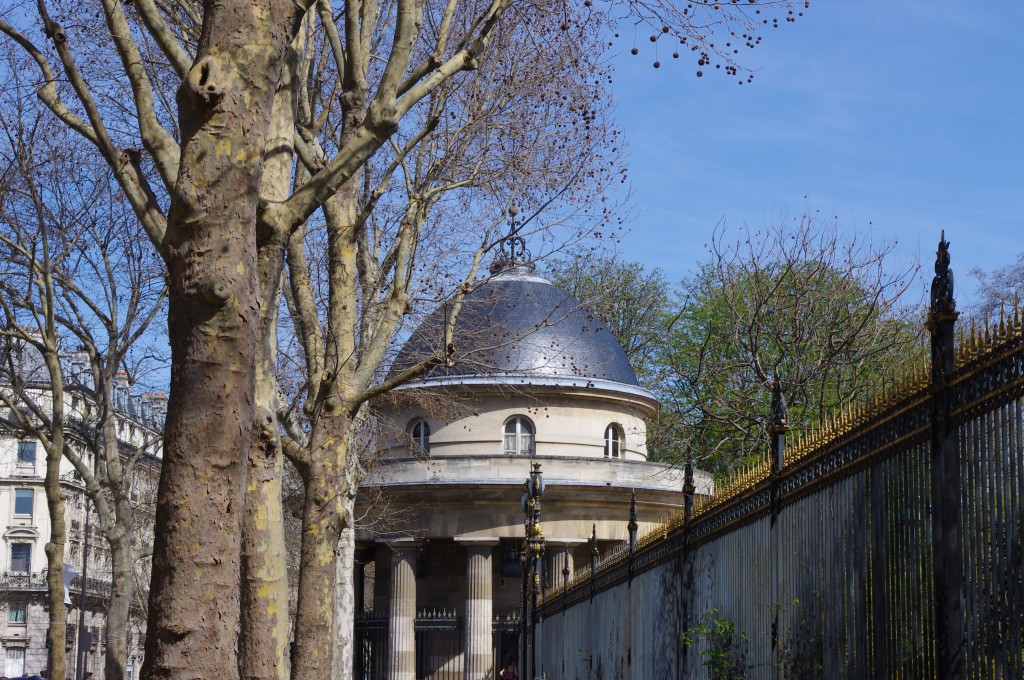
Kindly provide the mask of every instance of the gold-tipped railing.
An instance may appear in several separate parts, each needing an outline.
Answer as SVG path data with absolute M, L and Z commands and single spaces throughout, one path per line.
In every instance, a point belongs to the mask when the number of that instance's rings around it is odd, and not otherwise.
M 1024 315 L 1021 310 L 1019 299 L 1014 297 L 1012 316 L 1008 316 L 1004 307 L 1000 307 L 998 321 L 986 315 L 978 325 L 972 317 L 968 327 L 962 327 L 957 334 L 958 340 L 954 355 L 954 369 L 959 370 L 985 357 L 994 350 L 998 351 L 1009 341 L 1024 336 Z
M 844 406 L 826 418 L 823 424 L 808 431 L 793 430 L 786 447 L 783 464 L 785 469 L 829 446 L 879 416 L 893 411 L 897 405 L 929 389 L 931 382 L 931 365 L 927 347 L 922 349 L 922 353 L 912 361 L 902 378 L 894 381 L 881 380 L 876 392 L 860 403 Z M 1024 314 L 1021 310 L 1019 300 L 1014 299 L 1012 318 L 1001 307 L 998 322 L 986 316 L 980 324 L 971 319 L 969 328 L 958 331 L 953 368 L 957 371 L 972 364 L 977 365 L 958 380 L 971 375 L 995 354 L 999 354 L 1011 340 L 1024 337 Z M 692 512 L 693 519 L 706 514 L 727 502 L 753 489 L 770 477 L 771 465 L 767 457 L 733 471 L 718 485 L 713 496 L 695 497 Z M 665 521 L 644 532 L 637 541 L 636 550 L 641 549 L 666 537 L 685 523 L 685 513 L 679 510 Z M 567 586 L 559 586 L 548 591 L 543 600 L 550 601 L 561 595 L 565 588 L 572 589 L 591 579 L 591 570 L 588 566 L 576 571 Z M 597 572 L 601 571 L 629 558 L 628 549 L 624 544 L 598 563 Z

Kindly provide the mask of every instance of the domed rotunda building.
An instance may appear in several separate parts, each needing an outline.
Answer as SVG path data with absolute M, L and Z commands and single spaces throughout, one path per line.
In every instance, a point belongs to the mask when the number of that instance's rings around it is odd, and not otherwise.
M 453 334 L 456 365 L 437 368 L 392 393 L 377 411 L 393 429 L 365 486 L 383 491 L 385 511 L 364 501 L 357 505 L 357 515 L 386 514 L 387 534 L 357 530 L 357 585 L 367 575 L 366 601 L 358 602 L 356 666 L 364 677 L 491 679 L 508 658 L 517 656 L 519 628 L 512 623 L 520 612 L 523 582 L 519 556 L 524 534 L 523 491 L 533 463 L 540 463 L 545 483 L 541 521 L 546 544 L 546 583 L 559 586 L 579 566 L 590 564 L 594 533 L 599 551 L 607 554 L 628 540 L 631 498 L 635 490 L 640 535 L 683 507 L 683 473 L 672 466 L 648 461 L 645 422 L 659 407 L 652 394 L 641 387 L 620 344 L 592 312 L 522 263 L 490 277 L 465 297 Z M 439 351 L 452 304 L 442 304 L 414 331 L 396 358 L 393 374 Z M 711 494 L 710 476 L 696 472 L 697 493 Z

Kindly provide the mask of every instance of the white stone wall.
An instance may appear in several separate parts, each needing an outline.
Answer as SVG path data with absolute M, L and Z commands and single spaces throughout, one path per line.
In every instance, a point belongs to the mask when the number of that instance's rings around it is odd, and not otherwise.
M 430 457 L 488 455 L 503 455 L 503 430 L 506 422 L 516 416 L 526 417 L 532 422 L 535 432 L 535 453 L 541 456 L 604 458 L 606 429 L 613 423 L 622 433 L 620 458 L 624 460 L 647 460 L 646 418 L 654 413 L 654 402 L 634 395 L 606 390 L 560 388 L 556 389 L 532 390 L 529 394 L 510 389 L 503 393 L 477 393 L 442 398 L 425 391 L 418 400 L 412 393 L 398 408 L 385 408 L 383 414 L 386 431 L 385 457 L 400 458 L 418 454 L 410 439 L 412 425 L 421 418 L 430 425 Z

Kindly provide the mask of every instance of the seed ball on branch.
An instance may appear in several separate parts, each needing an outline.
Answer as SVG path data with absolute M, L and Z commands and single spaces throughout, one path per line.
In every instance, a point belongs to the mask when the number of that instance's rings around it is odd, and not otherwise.
M 638 53 L 638 49 L 635 47 L 631 49 L 631 54 L 633 55 L 637 55 Z

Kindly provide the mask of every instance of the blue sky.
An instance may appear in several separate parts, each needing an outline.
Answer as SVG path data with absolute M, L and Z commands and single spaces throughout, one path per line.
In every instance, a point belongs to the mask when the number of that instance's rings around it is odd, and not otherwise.
M 966 272 L 974 265 L 989 269 L 1011 262 L 1024 248 L 1021 226 L 1024 222 L 1024 36 L 1024 4 L 1002 0 L 974 3 L 945 0 L 816 0 L 796 23 L 765 32 L 760 47 L 742 52 L 743 64 L 756 70 L 753 84 L 737 85 L 737 79 L 704 67 L 704 78 L 695 78 L 696 64 L 689 51 L 675 60 L 661 48 L 661 69 L 651 68 L 656 55 L 645 30 L 638 30 L 639 56 L 631 56 L 632 30 L 623 31 L 615 66 L 616 116 L 630 143 L 630 166 L 637 216 L 621 246 L 627 258 L 663 268 L 671 280 L 680 278 L 705 256 L 704 245 L 717 222 L 758 227 L 783 210 L 795 213 L 807 205 L 838 216 L 843 230 L 871 231 L 875 238 L 897 238 L 904 257 L 921 257 L 928 276 L 939 231 L 945 228 L 957 277 L 959 307 L 970 306 L 973 287 Z

